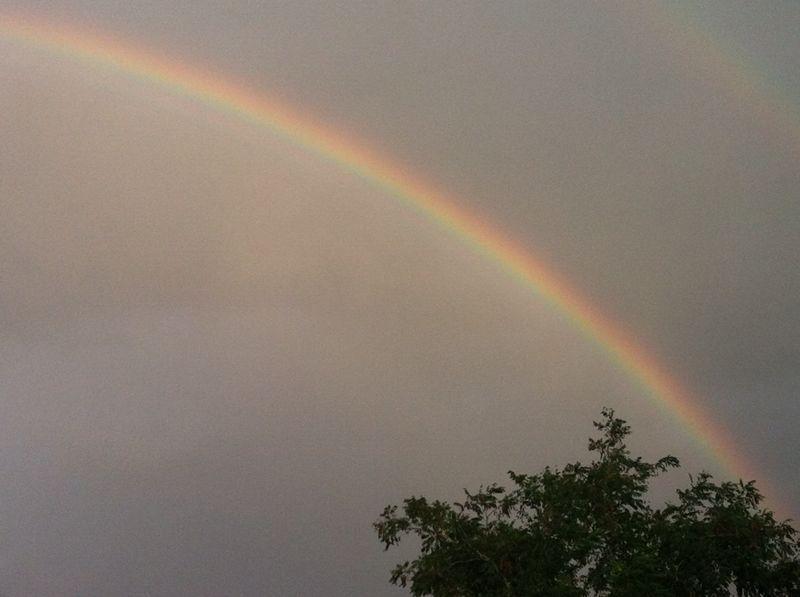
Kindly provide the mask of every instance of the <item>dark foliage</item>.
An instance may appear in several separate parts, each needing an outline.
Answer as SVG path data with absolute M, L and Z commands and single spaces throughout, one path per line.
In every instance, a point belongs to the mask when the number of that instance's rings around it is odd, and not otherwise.
M 665 470 L 678 467 L 678 459 L 667 456 L 651 464 L 631 455 L 625 442 L 631 428 L 610 410 L 604 410 L 601 422 L 594 423 L 601 436 L 588 442 L 597 459 L 586 465 L 577 463 L 531 475 L 509 472 L 512 489 L 493 484 L 466 495 L 464 502 L 451 504 L 415 496 L 405 500 L 402 509 L 389 505 L 373 525 L 386 549 L 398 543 L 404 535 L 416 535 L 421 542 L 418 558 L 397 565 L 391 573 L 391 583 L 410 588 L 412 595 L 457 596 L 657 596 L 800 595 L 800 539 L 789 522 L 777 522 L 772 512 L 761 507 L 762 497 L 753 482 L 717 483 L 706 472 L 693 479 L 687 489 L 677 491 L 677 500 L 655 510 L 647 499 L 650 480 Z

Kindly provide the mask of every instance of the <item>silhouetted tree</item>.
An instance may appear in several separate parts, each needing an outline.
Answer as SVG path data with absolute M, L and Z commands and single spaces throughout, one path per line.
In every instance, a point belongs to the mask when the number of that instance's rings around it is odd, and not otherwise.
M 391 573 L 390 583 L 410 588 L 412 595 L 454 596 L 671 596 L 800 595 L 800 544 L 797 531 L 787 522 L 777 522 L 773 513 L 761 507 L 762 498 L 753 481 L 717 484 L 707 472 L 691 479 L 689 488 L 677 491 L 677 500 L 655 510 L 646 499 L 650 480 L 662 472 L 680 465 L 671 455 L 652 463 L 631 455 L 625 442 L 631 428 L 612 411 L 604 408 L 601 422 L 594 422 L 601 437 L 589 440 L 589 449 L 598 455 L 589 465 L 577 463 L 531 475 L 508 472 L 514 488 L 508 490 L 494 483 L 453 504 L 414 496 L 405 500 L 400 515 L 397 506 L 387 506 L 374 526 L 386 550 L 399 542 L 404 535 L 415 535 L 421 540 L 419 557 L 396 566 Z

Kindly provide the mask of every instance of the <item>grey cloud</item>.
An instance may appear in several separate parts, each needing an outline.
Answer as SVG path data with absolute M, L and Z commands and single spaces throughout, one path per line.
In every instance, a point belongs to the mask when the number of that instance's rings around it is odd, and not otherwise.
M 708 453 L 568 321 L 479 255 L 380 190 L 295 146 L 134 81 L 0 41 L 0 326 L 0 476 L 0 590 L 10 595 L 113 594 L 398 594 L 385 583 L 392 558 L 382 554 L 368 525 L 384 505 L 416 492 L 456 498 L 461 487 L 501 479 L 508 467 L 523 470 L 583 457 L 590 422 L 603 404 L 613 406 L 634 424 L 636 446 L 650 456 L 678 454 L 690 470 L 718 467 Z M 797 468 L 798 225 L 796 140 L 764 123 L 756 111 L 671 53 L 670 41 L 653 36 L 644 14 L 615 4 L 590 12 L 582 2 L 547 5 L 341 4 L 57 2 L 22 6 L 124 34 L 280 95 L 316 116 L 363 138 L 495 222 L 565 275 L 599 308 L 624 324 L 684 383 L 796 508 Z M 771 66 L 793 98 L 797 10 L 755 16 L 742 5 L 712 5 L 695 19 Z

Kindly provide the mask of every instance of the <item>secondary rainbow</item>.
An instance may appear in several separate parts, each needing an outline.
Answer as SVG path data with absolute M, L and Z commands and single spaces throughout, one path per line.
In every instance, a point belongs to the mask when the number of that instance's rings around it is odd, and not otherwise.
M 326 158 L 372 183 L 432 220 L 492 261 L 560 312 L 602 349 L 661 406 L 677 418 L 730 474 L 748 479 L 754 478 L 755 468 L 738 449 L 729 434 L 693 403 L 692 397 L 652 356 L 618 325 L 599 312 L 566 282 L 531 253 L 485 220 L 459 206 L 455 200 L 426 183 L 409 175 L 404 169 L 370 150 L 367 145 L 312 120 L 267 94 L 231 82 L 216 73 L 196 69 L 177 61 L 172 61 L 123 41 L 79 28 L 57 25 L 36 19 L 0 15 L 0 37 L 117 71 L 248 121 Z M 778 495 L 768 487 L 768 494 Z
M 676 58 L 692 69 L 723 89 L 726 95 L 739 101 L 739 109 L 755 116 L 762 130 L 771 129 L 770 134 L 790 152 L 791 159 L 800 159 L 800 105 L 778 81 L 776 77 L 765 76 L 765 68 L 758 66 L 743 50 L 701 22 L 693 13 L 701 4 L 670 2 L 648 4 L 647 10 L 636 11 L 651 29 L 650 33 L 662 38 L 664 46 L 672 50 Z

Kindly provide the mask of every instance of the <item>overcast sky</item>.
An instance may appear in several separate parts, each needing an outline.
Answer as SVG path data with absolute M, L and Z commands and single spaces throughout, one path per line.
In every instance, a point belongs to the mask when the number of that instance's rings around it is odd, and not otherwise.
M 633 446 L 651 459 L 672 452 L 686 467 L 669 481 L 685 485 L 688 471 L 722 472 L 715 457 L 571 324 L 493 264 L 375 187 L 321 158 L 258 129 L 128 77 L 0 38 L 0 592 L 4 595 L 400 595 L 388 585 L 388 568 L 404 554 L 383 554 L 370 525 L 384 506 L 413 494 L 455 499 L 462 488 L 503 479 L 506 470 L 531 471 L 585 457 L 586 440 L 602 406 L 612 406 L 634 426 Z M 800 109 L 800 4 L 707 2 L 691 11 L 681 3 L 485 2 L 14 1 L 0 0 L 0 12 L 29 13 L 93 28 L 265 91 L 321 121 L 357 137 L 491 221 L 569 280 L 595 307 L 623 324 L 731 435 L 793 513 L 800 511 L 800 307 Z M 728 54 L 727 67 L 708 48 Z

